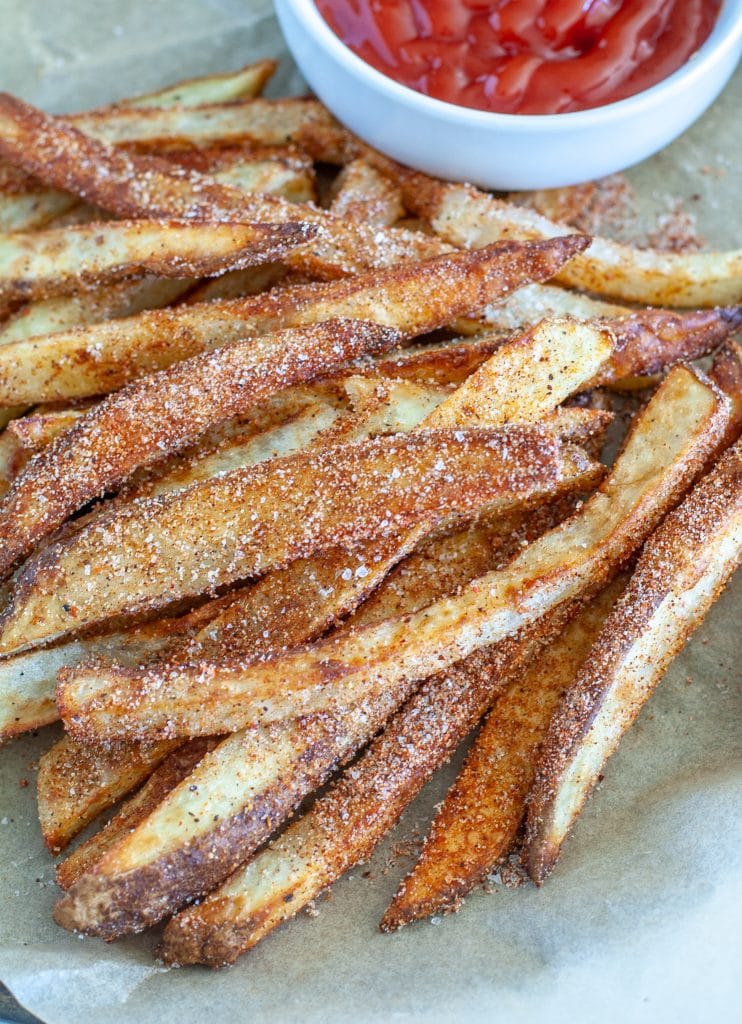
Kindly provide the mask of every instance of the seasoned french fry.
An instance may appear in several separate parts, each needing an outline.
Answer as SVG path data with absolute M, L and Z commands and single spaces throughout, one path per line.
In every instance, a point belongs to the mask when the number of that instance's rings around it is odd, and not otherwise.
M 141 97 L 119 101 L 115 106 L 123 108 L 138 107 L 189 107 L 209 103 L 223 103 L 248 96 L 257 96 L 275 68 L 273 61 L 261 61 L 238 72 L 192 79 Z M 79 204 L 77 197 L 68 192 L 46 188 L 37 180 L 14 167 L 3 163 L 0 167 L 0 231 L 26 230 L 41 227 Z M 97 112 L 99 117 L 113 108 L 109 107 Z
M 232 142 L 250 142 L 264 146 L 296 145 L 302 147 L 309 141 L 314 159 L 332 163 L 344 163 L 348 154 L 348 134 L 322 105 L 315 100 L 298 98 L 285 98 L 277 100 L 249 99 L 226 103 L 203 104 L 187 109 L 172 108 L 158 109 L 110 109 L 73 115 L 69 119 L 78 129 L 91 137 L 115 144 L 160 144 L 164 141 L 199 146 Z
M 703 618 L 740 562 L 742 551 L 742 442 L 737 442 L 650 538 L 626 590 L 606 622 L 576 679 L 567 691 L 553 719 L 539 759 L 535 785 L 529 797 L 524 861 L 532 878 L 540 885 L 553 868 L 562 845 L 603 767 L 657 685 L 668 666 Z
M 225 270 L 244 267 L 280 258 L 292 247 L 307 240 L 307 229 L 305 225 L 217 224 L 164 221 L 109 221 L 70 228 L 0 235 L 0 299 L 23 300 L 44 298 L 107 282 L 152 273 L 163 277 L 214 276 Z
M 30 560 L 18 576 L 11 603 L 0 620 L 0 652 L 5 653 L 120 615 L 160 607 L 183 598 L 213 591 L 219 586 L 260 574 L 316 551 L 369 538 L 396 535 L 433 517 L 474 512 L 485 504 L 508 510 L 553 491 L 561 477 L 563 456 L 553 436 L 539 428 L 513 428 L 499 433 L 491 430 L 433 430 L 390 436 L 303 453 L 229 473 L 168 496 L 140 499 L 99 517 Z
M 146 278 L 142 281 L 125 281 L 86 291 L 81 294 L 42 300 L 25 305 L 11 315 L 0 327 L 0 345 L 30 337 L 71 329 L 116 318 L 132 316 L 144 310 L 162 308 L 190 291 L 189 302 L 195 301 L 195 282 L 191 279 Z M 246 160 L 242 150 L 225 154 L 220 150 L 218 156 L 209 158 L 206 169 L 212 171 L 214 178 L 248 191 L 262 191 L 282 195 L 294 201 L 306 201 L 313 197 L 313 180 L 303 162 L 292 155 L 259 159 L 252 157 Z M 267 264 L 247 270 L 232 271 L 200 287 L 202 302 L 217 297 L 228 297 L 256 293 L 273 284 L 287 271 L 278 264 Z M 185 154 L 177 152 L 168 154 L 168 159 L 193 164 L 193 153 Z M 238 279 L 240 283 L 239 289 L 228 295 L 224 284 Z M 196 170 L 202 169 L 203 161 L 196 161 Z
M 400 190 L 385 176 L 363 160 L 357 159 L 347 164 L 341 171 L 334 184 L 334 192 L 330 209 L 335 216 L 347 218 L 357 223 L 365 223 L 381 228 L 392 226 L 405 215 Z
M 16 435 L 6 429 L 0 435 L 0 496 L 6 495 L 12 481 L 28 459 L 28 454 Z
M 214 103 L 223 103 L 248 97 L 258 97 L 276 69 L 277 62 L 266 58 L 235 71 L 186 79 L 171 86 L 132 98 L 117 101 L 109 107 L 97 112 L 104 117 L 113 108 L 169 108 L 196 107 Z
M 459 313 L 471 311 L 527 281 L 551 276 L 557 267 L 588 243 L 580 235 L 553 243 L 509 244 L 398 266 L 331 283 L 300 285 L 242 299 L 146 312 L 127 319 L 0 346 L 0 404 L 20 404 L 28 394 L 31 402 L 85 397 L 121 387 L 131 379 L 202 352 L 255 334 L 341 317 L 370 320 L 395 327 L 406 338 L 439 328 Z
M 364 701 L 360 708 L 340 709 L 331 716 L 305 719 L 298 728 L 292 720 L 264 729 L 244 730 L 223 741 L 217 750 L 125 836 L 108 856 L 92 856 L 92 868 L 59 910 L 60 920 L 85 922 L 84 926 L 97 934 L 111 935 L 138 929 L 177 909 L 183 901 L 212 887 L 248 856 L 314 784 L 371 737 L 410 692 L 412 684 L 404 683 L 374 701 Z M 293 646 L 312 635 L 319 622 L 319 604 L 329 614 L 344 598 L 337 592 L 354 587 L 342 574 L 333 587 L 312 592 L 312 585 L 323 582 L 305 567 L 305 586 L 295 591 L 275 586 L 256 595 L 256 601 L 239 600 L 240 618 L 224 617 L 202 631 L 202 644 L 234 643 L 258 655 Z M 488 566 L 498 565 L 508 557 L 516 534 L 519 540 L 537 530 L 545 517 L 540 513 L 509 518 L 509 529 L 490 530 L 487 548 L 475 551 L 467 536 L 459 547 L 450 540 L 446 548 L 446 584 L 453 589 L 467 581 L 486 557 Z M 404 597 L 398 598 L 408 612 L 423 606 L 430 587 L 442 585 L 426 567 L 408 574 L 417 578 L 422 587 L 409 586 Z M 193 786 L 203 802 L 204 814 L 184 814 L 193 806 Z M 289 604 L 289 593 L 296 599 L 288 615 L 275 615 Z M 260 581 L 253 589 L 254 593 L 281 573 Z M 229 637 L 232 626 L 240 632 L 238 637 Z M 272 811 L 267 821 L 265 807 Z
M 6 571 L 31 550 L 32 545 L 60 525 L 69 514 L 127 479 L 133 471 L 187 446 L 213 425 L 245 411 L 273 393 L 332 370 L 358 355 L 390 348 L 399 336 L 389 329 L 356 321 L 335 320 L 303 329 L 287 331 L 240 343 L 200 356 L 143 379 L 98 404 L 48 448 L 39 453 L 16 480 L 2 505 L 0 572 Z
M 111 751 L 80 744 L 69 736 L 65 736 L 41 758 L 37 786 L 39 817 L 43 836 L 49 849 L 55 854 L 65 848 L 69 841 L 102 811 L 144 781 L 167 755 L 177 748 L 179 741 L 169 741 L 147 745 L 121 745 L 112 757 Z
M 509 202 L 530 207 L 553 221 L 572 223 L 583 212 L 595 195 L 598 186 L 597 182 L 586 182 L 572 186 L 536 190 L 529 192 L 512 192 L 507 197 Z
M 167 963 L 205 963 L 215 967 L 230 963 L 284 921 L 293 916 L 330 883 L 355 864 L 366 858 L 434 771 L 447 760 L 513 673 L 521 669 L 547 642 L 563 619 L 560 612 L 555 612 L 492 648 L 474 653 L 467 660 L 427 680 L 368 750 L 308 812 L 196 907 L 185 910 L 167 925 L 160 954 Z M 68 907 L 63 899 L 55 911 L 56 920 L 66 927 L 88 924 L 78 903 Z
M 589 249 L 560 271 L 556 278 L 563 284 L 630 302 L 659 305 L 705 307 L 742 302 L 742 250 L 720 253 L 672 253 L 632 248 L 605 238 L 593 238 Z M 439 182 L 418 173 L 395 167 L 391 177 L 401 186 L 406 207 L 430 221 L 435 231 L 452 244 L 464 247 L 477 247 L 507 238 L 546 239 L 569 233 L 573 229 L 549 220 L 533 210 L 497 199 L 471 186 Z
M 300 713 L 313 713 L 381 693 L 402 679 L 423 677 L 504 638 L 543 615 L 558 604 L 594 593 L 603 586 L 675 503 L 722 443 L 730 417 L 730 403 L 711 385 L 688 368 L 675 367 L 635 423 L 621 455 L 606 481 L 571 519 L 530 546 L 503 571 L 472 581 L 459 595 L 436 602 L 417 614 L 387 620 L 260 663 L 245 663 L 245 659 L 137 672 L 113 669 L 102 675 L 78 669 L 68 674 L 61 688 L 62 715 L 69 729 L 80 735 L 141 734 L 153 726 L 177 732 L 206 731 L 211 716 L 233 728 L 251 722 Z
M 595 327 L 611 330 L 616 340 L 613 354 L 589 385 L 624 386 L 629 382 L 668 368 L 676 363 L 706 355 L 737 332 L 742 318 L 742 307 L 723 307 L 716 309 L 677 313 L 661 310 L 644 310 L 617 318 L 597 319 L 587 318 Z M 409 348 L 383 356 L 377 361 L 378 372 L 391 376 L 404 376 L 419 380 L 431 380 L 446 383 L 459 383 L 467 377 L 503 343 L 504 336 L 499 331 L 486 331 L 468 338 L 430 345 Z M 576 319 L 585 319 L 576 311 Z
M 125 804 L 104 828 L 75 849 L 57 868 L 57 881 L 61 888 L 68 890 L 78 877 L 91 869 L 95 863 L 125 835 L 146 819 L 149 813 L 157 807 L 173 788 L 191 773 L 206 754 L 216 746 L 217 740 L 210 738 L 192 740 L 167 755 L 138 792 Z
M 621 578 L 604 590 L 571 621 L 563 633 L 539 655 L 538 661 L 505 688 L 482 727 L 457 778 L 437 812 L 416 865 L 401 884 L 380 925 L 383 931 L 392 931 L 421 918 L 458 908 L 466 895 L 512 847 L 525 813 L 525 801 L 535 776 L 537 754 L 557 704 L 584 661 L 593 642 L 626 582 Z
M 53 118 L 7 94 L 0 94 L 0 153 L 51 184 L 75 193 L 120 217 L 177 219 L 281 224 L 300 220 L 321 229 L 310 245 L 299 248 L 285 258 L 291 267 L 317 276 L 333 278 L 380 266 L 389 266 L 404 260 L 425 258 L 448 251 L 452 248 L 434 237 L 397 229 L 379 230 L 349 222 L 308 204 L 299 207 L 277 196 L 251 194 L 158 157 L 123 152 L 78 131 L 69 120 Z M 159 111 L 122 113 L 126 116 L 161 115 Z M 192 111 L 180 111 L 181 116 L 191 116 Z
M 161 308 L 176 300 L 193 286 L 193 278 L 156 278 L 146 277 L 141 280 L 126 280 L 81 292 L 75 295 L 57 296 L 28 303 L 20 307 L 0 325 L 0 347 L 30 338 L 100 323 L 107 320 L 132 316 L 145 310 Z M 265 268 L 261 266 L 240 273 L 260 273 Z M 27 353 L 32 346 L 22 346 L 21 353 Z

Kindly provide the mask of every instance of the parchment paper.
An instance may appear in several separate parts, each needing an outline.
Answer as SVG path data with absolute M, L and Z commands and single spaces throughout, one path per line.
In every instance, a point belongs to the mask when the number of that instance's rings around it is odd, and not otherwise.
M 313 921 L 302 915 L 226 972 L 161 970 L 152 964 L 153 935 L 109 945 L 76 938 L 55 927 L 50 914 L 56 894 L 51 860 L 42 847 L 35 812 L 33 763 L 52 741 L 53 729 L 0 751 L 0 977 L 24 1006 L 50 1024 L 193 1024 L 207 1020 L 281 1024 L 389 1021 L 605 1022 L 693 1022 L 733 1019 L 740 994 L 740 912 L 742 905 L 739 718 L 741 710 L 738 580 L 723 597 L 612 759 L 551 880 L 541 891 L 529 886 L 471 895 L 462 912 L 437 924 L 425 923 L 389 937 L 375 927 L 408 862 L 390 855 L 389 842 L 373 858 L 368 879 L 358 870 L 339 882 Z M 54 111 L 79 109 L 187 76 L 236 67 L 257 56 L 286 54 L 268 2 L 255 0 L 0 0 L 0 85 Z M 742 75 L 684 139 L 630 174 L 646 208 L 666 209 L 668 192 L 689 201 L 708 240 L 721 247 L 738 244 L 740 181 L 739 111 L 742 107 Z M 395 841 L 424 829 L 452 774 L 438 776 L 403 818 Z M 301 86 L 286 62 L 275 92 Z

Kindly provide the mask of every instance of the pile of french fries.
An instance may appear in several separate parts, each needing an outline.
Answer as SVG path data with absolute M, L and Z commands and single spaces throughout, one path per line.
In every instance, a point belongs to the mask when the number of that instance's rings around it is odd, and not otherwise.
M 742 542 L 742 353 L 733 336 L 742 323 L 742 253 L 661 253 L 582 235 L 545 215 L 570 195 L 538 194 L 528 206 L 401 168 L 352 137 L 315 99 L 262 99 L 274 63 L 265 61 L 233 74 L 188 81 L 153 94 L 66 118 L 48 116 L 9 95 L 0 95 L 0 571 L 0 737 L 7 738 L 62 720 L 65 734 L 42 756 L 37 779 L 43 837 L 54 855 L 115 804 L 114 816 L 59 863 L 56 920 L 65 928 L 111 940 L 167 920 L 159 953 L 167 964 L 228 965 L 369 854 L 428 780 L 481 721 L 481 728 L 410 873 L 382 919 L 384 931 L 451 909 L 515 849 L 536 884 L 544 881 L 606 761 L 738 564 Z M 636 411 L 610 467 L 598 461 L 607 432 L 620 433 L 613 406 L 629 390 Z

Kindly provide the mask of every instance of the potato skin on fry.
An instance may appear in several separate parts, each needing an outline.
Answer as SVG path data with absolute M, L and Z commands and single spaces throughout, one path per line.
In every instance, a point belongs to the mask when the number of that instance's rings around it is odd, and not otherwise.
M 533 880 L 540 885 L 554 868 L 563 843 L 590 792 L 601 769 L 658 684 L 668 666 L 701 621 L 737 567 L 742 555 L 742 444 L 740 440 L 695 487 L 683 503 L 668 516 L 647 543 L 628 586 L 604 626 L 575 681 L 565 695 L 553 719 L 539 760 L 535 784 L 529 799 L 523 860 Z
M 610 586 L 578 612 L 566 628 L 519 677 L 512 680 L 499 697 L 476 738 L 460 772 L 436 814 L 416 865 L 401 883 L 380 924 L 382 931 L 394 931 L 416 920 L 459 908 L 466 894 L 510 851 L 525 813 L 525 801 L 533 781 L 539 744 L 545 735 L 553 711 L 581 665 L 595 637 L 625 583 L 624 578 Z
M 135 378 L 173 363 L 251 336 L 289 327 L 304 326 L 337 317 L 371 321 L 393 327 L 406 339 L 442 327 L 457 315 L 475 310 L 529 281 L 545 279 L 589 243 L 583 236 L 572 236 L 545 243 L 505 243 L 468 253 L 454 253 L 421 262 L 412 262 L 369 272 L 344 280 L 291 286 L 244 298 L 180 306 L 174 309 L 149 311 L 111 323 L 98 324 L 80 330 L 64 331 L 0 346 L 0 404 L 19 404 L 25 394 L 32 401 L 88 396 L 120 387 Z
M 0 508 L 0 575 L 5 574 L 41 539 L 61 524 L 69 514 L 122 483 L 132 472 L 192 443 L 209 427 L 244 411 L 271 394 L 329 371 L 362 354 L 388 350 L 399 337 L 394 330 L 360 322 L 335 320 L 307 328 L 243 342 L 187 361 L 137 382 L 103 401 L 34 458 L 16 480 Z

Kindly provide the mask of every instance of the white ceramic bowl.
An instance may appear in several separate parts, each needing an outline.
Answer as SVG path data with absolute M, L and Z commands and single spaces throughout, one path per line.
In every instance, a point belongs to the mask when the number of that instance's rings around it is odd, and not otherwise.
M 724 0 L 717 23 L 708 39 L 683 67 L 655 86 L 625 100 L 586 111 L 553 115 L 519 115 L 488 113 L 454 105 L 421 94 L 390 79 L 360 59 L 334 33 L 311 0 L 276 0 L 275 7 L 288 45 L 308 84 L 339 120 L 369 144 L 405 164 L 443 178 L 468 181 L 487 188 L 508 190 L 556 187 L 600 177 L 625 168 L 657 152 L 684 131 L 716 98 L 734 71 L 742 52 L 742 0 Z

